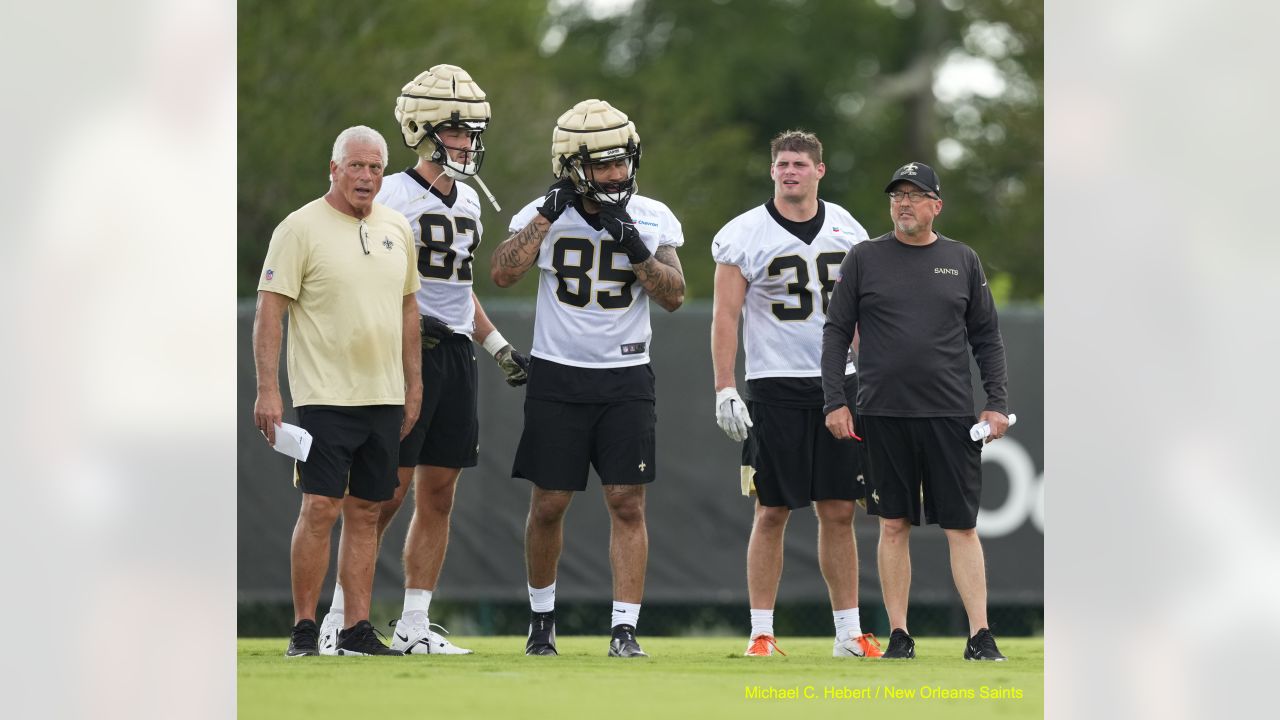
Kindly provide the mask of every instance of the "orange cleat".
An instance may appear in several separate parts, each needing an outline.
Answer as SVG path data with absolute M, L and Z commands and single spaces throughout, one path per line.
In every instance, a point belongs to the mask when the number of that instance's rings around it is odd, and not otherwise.
M 866 633 L 861 635 L 852 636 L 847 640 L 835 640 L 833 647 L 833 657 L 859 657 L 878 658 L 883 655 L 880 644 L 873 634 Z
M 764 657 L 773 655 L 774 651 L 784 656 L 787 655 L 777 645 L 775 637 L 771 635 L 762 634 L 752 638 L 748 648 L 744 655 L 747 657 Z

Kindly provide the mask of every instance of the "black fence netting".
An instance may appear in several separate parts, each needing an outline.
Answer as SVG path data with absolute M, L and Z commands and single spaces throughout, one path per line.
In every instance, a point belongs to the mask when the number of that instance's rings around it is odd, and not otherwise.
M 710 304 L 693 303 L 672 314 L 653 311 L 652 358 L 658 386 L 658 474 L 647 495 L 649 559 L 641 624 L 647 634 L 744 634 L 748 625 L 745 562 L 753 502 L 739 494 L 739 445 L 728 440 L 715 424 L 709 342 Z M 523 390 L 506 387 L 495 364 L 480 352 L 480 464 L 463 472 L 456 495 L 448 555 L 432 606 L 432 619 L 462 634 L 524 634 L 528 616 L 523 547 L 530 484 L 510 477 L 511 464 L 523 424 Z M 1006 439 L 988 446 L 983 456 L 984 484 L 979 529 L 986 557 L 991 624 L 1005 634 L 1039 634 L 1043 615 L 1043 316 L 1039 308 L 1002 310 L 1001 320 L 1009 364 L 1011 406 L 1019 421 Z M 281 635 L 291 619 L 289 543 L 299 504 L 289 460 L 268 448 L 252 423 L 255 382 L 250 339 L 254 306 L 244 302 L 239 310 L 238 445 L 238 596 L 241 635 Z M 608 517 L 594 472 L 587 491 L 575 497 L 566 521 L 564 549 L 557 579 L 558 632 L 605 633 L 612 590 L 608 551 Z M 830 609 L 817 560 L 817 526 L 811 510 L 794 511 L 788 526 L 785 563 L 775 622 L 778 633 L 820 635 L 831 631 Z M 946 540 L 941 530 L 927 525 L 911 533 L 913 568 L 910 623 L 913 632 L 962 634 L 966 623 L 951 577 Z M 378 562 L 374 590 L 374 620 L 384 622 L 399 615 L 403 583 L 400 557 L 411 510 L 411 497 L 386 533 Z M 863 624 L 871 632 L 888 633 L 875 568 L 877 521 L 859 509 L 855 518 Z M 532 331 L 532 303 L 488 303 L 488 315 L 515 346 L 527 350 Z M 334 582 L 332 561 L 320 608 L 322 614 Z

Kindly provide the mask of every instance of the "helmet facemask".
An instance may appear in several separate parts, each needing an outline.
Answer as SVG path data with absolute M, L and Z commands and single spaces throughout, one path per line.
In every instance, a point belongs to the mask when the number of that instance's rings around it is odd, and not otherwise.
M 641 156 L 640 146 L 629 138 L 627 146 L 604 149 L 590 152 L 584 143 L 569 163 L 569 171 L 574 182 L 583 196 L 603 204 L 612 204 L 625 206 L 637 189 L 636 179 Z M 592 173 L 588 172 L 589 167 L 611 164 L 622 160 L 627 166 L 627 177 L 619 181 L 600 181 L 592 178 Z
M 441 165 L 445 174 L 456 180 L 464 180 L 474 176 L 479 172 L 484 159 L 485 151 L 482 135 L 487 125 L 486 120 L 462 120 L 456 111 L 451 118 L 427 129 L 424 139 L 428 144 L 420 149 L 420 153 L 430 162 Z M 470 139 L 468 144 L 462 150 L 462 160 L 454 160 L 447 148 L 460 149 L 456 146 L 450 146 L 439 136 L 439 132 L 447 128 L 457 128 L 466 131 Z

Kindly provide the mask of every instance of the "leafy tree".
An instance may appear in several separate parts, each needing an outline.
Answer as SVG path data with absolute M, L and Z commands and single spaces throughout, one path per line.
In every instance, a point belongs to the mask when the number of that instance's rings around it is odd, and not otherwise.
M 289 212 L 325 191 L 326 158 L 334 136 L 347 125 L 367 124 L 383 132 L 392 148 L 392 169 L 415 162 L 403 145 L 391 109 L 401 86 L 428 66 L 445 61 L 467 68 L 489 95 L 494 114 L 482 176 L 503 204 L 502 213 L 487 211 L 475 287 L 481 295 L 533 294 L 534 282 L 499 291 L 489 283 L 487 251 L 505 236 L 510 217 L 544 190 L 550 179 L 549 139 L 554 118 L 574 103 L 592 96 L 607 99 L 634 119 L 644 144 L 640 191 L 670 205 L 683 225 L 687 242 L 681 253 L 692 299 L 710 298 L 713 271 L 709 240 L 727 220 L 770 197 L 768 141 L 780 131 L 798 126 L 816 132 L 823 141 L 828 169 L 820 194 L 848 208 L 874 236 L 890 229 L 883 186 L 894 169 L 910 159 L 934 164 L 943 179 L 946 204 L 938 229 L 977 248 L 1002 299 L 1039 300 L 1043 292 L 1043 9 L 1040 3 L 1003 0 L 728 0 L 638 0 L 619 15 L 602 15 L 600 4 L 578 0 L 476 0 L 439 5 L 396 1 L 363 6 L 317 2 L 271 3 L 245 0 L 240 3 L 240 293 L 252 295 L 271 229 Z M 1005 88 L 995 95 L 937 93 L 938 72 L 957 63 L 988 68 Z

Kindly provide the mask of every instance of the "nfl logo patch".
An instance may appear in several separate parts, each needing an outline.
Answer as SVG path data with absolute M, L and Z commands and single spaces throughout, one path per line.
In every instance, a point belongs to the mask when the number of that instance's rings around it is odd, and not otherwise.
M 264 276 L 266 281 L 268 282 L 272 281 L 274 273 L 272 269 L 267 269 Z

